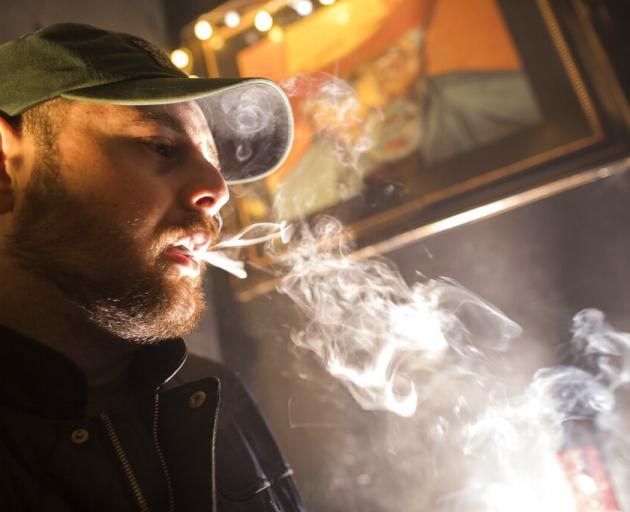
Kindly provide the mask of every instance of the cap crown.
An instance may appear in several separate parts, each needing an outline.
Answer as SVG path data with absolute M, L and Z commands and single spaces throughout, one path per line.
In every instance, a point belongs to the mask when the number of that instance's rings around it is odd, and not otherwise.
M 186 78 L 186 74 L 174 66 L 164 52 L 150 42 L 129 34 L 113 32 L 86 25 L 65 23 L 50 26 L 15 40 L 0 45 L 0 110 L 9 115 L 16 115 L 39 103 L 57 97 L 63 93 L 122 81 L 149 78 Z

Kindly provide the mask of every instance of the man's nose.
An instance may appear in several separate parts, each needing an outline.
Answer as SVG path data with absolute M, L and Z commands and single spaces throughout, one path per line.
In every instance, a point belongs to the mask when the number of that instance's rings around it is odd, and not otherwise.
M 207 216 L 215 216 L 228 200 L 229 196 L 227 185 L 220 171 L 212 164 L 204 160 L 204 161 L 197 164 L 191 178 L 182 189 L 182 198 L 187 209 L 190 209 L 203 212 Z

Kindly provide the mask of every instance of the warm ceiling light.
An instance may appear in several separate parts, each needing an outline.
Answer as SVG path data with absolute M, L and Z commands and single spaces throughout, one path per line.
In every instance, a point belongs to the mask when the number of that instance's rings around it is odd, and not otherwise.
M 311 0 L 297 0 L 292 3 L 292 7 L 299 15 L 303 16 L 307 16 L 311 14 L 313 10 L 313 5 Z
M 254 24 L 257 29 L 262 32 L 269 31 L 273 25 L 273 19 L 271 15 L 265 10 L 261 10 L 256 14 Z
M 320 4 L 326 6 L 332 5 L 334 4 L 336 0 L 319 0 Z
M 170 56 L 171 62 L 177 67 L 181 69 L 188 67 L 191 61 L 191 57 L 190 53 L 187 49 L 183 48 L 179 48 L 171 52 Z
M 240 17 L 239 13 L 233 10 L 228 12 L 227 12 L 224 18 L 224 22 L 227 27 L 233 28 L 237 27 L 240 23 L 241 18 Z
M 196 37 L 200 40 L 209 40 L 213 33 L 213 29 L 211 25 L 208 21 L 204 20 L 199 20 L 194 26 L 194 32 Z

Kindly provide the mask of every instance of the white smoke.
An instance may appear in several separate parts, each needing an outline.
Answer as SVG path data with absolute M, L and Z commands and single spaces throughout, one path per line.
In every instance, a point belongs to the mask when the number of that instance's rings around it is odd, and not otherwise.
M 335 219 L 321 218 L 311 230 L 304 227 L 283 259 L 290 269 L 277 288 L 294 302 L 306 317 L 306 326 L 292 334 L 293 343 L 316 354 L 330 374 L 340 380 L 362 408 L 386 410 L 428 426 L 435 454 L 447 449 L 462 457 L 457 483 L 445 489 L 432 504 L 432 510 L 476 512 L 613 510 L 603 507 L 607 499 L 628 500 L 625 482 L 630 481 L 630 451 L 625 433 L 629 423 L 616 405 L 618 393 L 627 392 L 630 378 L 630 335 L 612 330 L 598 310 L 584 310 L 574 317 L 571 364 L 540 369 L 522 393 L 511 392 L 506 373 L 509 352 L 522 329 L 490 304 L 453 282 L 445 279 L 426 279 L 408 286 L 393 264 L 383 259 L 354 261 L 349 245 L 338 241 L 344 239 L 342 227 Z M 588 452 L 592 464 L 601 464 L 603 469 L 579 466 Z M 440 396 L 440 414 L 430 400 L 436 395 Z M 616 483 L 617 498 L 611 498 L 610 482 Z M 592 505 L 598 503 L 600 508 L 583 509 L 585 500 Z M 483 401 L 470 398 L 475 391 L 484 395 Z M 578 469 L 567 466 L 571 459 Z
M 242 90 L 238 88 L 223 93 L 220 99 L 225 121 L 233 131 L 244 137 L 250 136 L 270 127 L 273 121 L 274 112 L 266 97 L 260 91 L 253 88 L 245 88 Z
M 298 74 L 281 85 L 294 104 L 296 124 L 294 156 L 299 158 L 273 191 L 273 210 L 278 220 L 297 220 L 307 214 L 329 207 L 359 195 L 364 187 L 362 157 L 374 144 L 374 119 L 379 117 L 378 113 L 367 112 L 351 86 L 338 78 L 324 73 Z
M 557 366 L 538 370 L 524 394 L 493 403 L 474 421 L 461 427 L 464 455 L 473 460 L 484 460 L 483 470 L 471 475 L 461 490 L 444 500 L 444 510 L 477 510 L 481 511 L 526 510 L 556 511 L 619 510 L 618 506 L 628 506 L 628 491 L 630 456 L 622 408 L 616 407 L 616 393 L 630 382 L 628 367 L 630 360 L 630 334 L 617 332 L 605 322 L 603 312 L 593 309 L 578 312 L 573 321 L 573 338 L 569 346 L 576 366 Z
M 379 113 L 372 117 L 372 121 L 366 123 L 367 115 L 355 91 L 347 82 L 327 73 L 320 72 L 309 74 L 298 74 L 283 82 L 282 87 L 290 98 L 299 98 L 302 109 L 301 115 L 309 119 L 313 132 L 314 137 L 326 136 L 332 141 L 338 162 L 343 166 L 354 172 L 360 171 L 359 160 L 362 154 L 369 150 L 374 146 L 375 129 L 374 120 L 380 120 Z
M 513 390 L 510 359 L 522 329 L 495 307 L 451 280 L 422 278 L 409 286 L 392 263 L 383 258 L 355 261 L 340 221 L 323 217 L 310 228 L 304 224 L 289 248 L 279 258 L 287 269 L 278 287 L 304 315 L 305 326 L 291 334 L 295 346 L 317 356 L 323 367 L 343 384 L 362 409 L 391 412 L 381 434 L 397 473 L 379 487 L 378 474 L 383 461 L 370 466 L 369 456 L 361 459 L 365 440 L 350 436 L 339 449 L 341 464 L 331 463 L 330 487 L 345 498 L 355 494 L 357 485 L 369 492 L 374 510 L 402 510 L 450 512 L 558 512 L 609 511 L 630 508 L 630 451 L 628 407 L 618 406 L 627 394 L 630 377 L 630 335 L 612 330 L 598 310 L 585 310 L 575 315 L 571 348 L 572 358 L 564 365 L 538 370 L 524 387 Z M 308 98 L 307 113 L 313 119 L 314 135 L 331 141 L 337 164 L 361 178 L 361 155 L 373 146 L 373 135 L 354 91 L 344 82 L 328 75 L 296 76 L 283 85 L 289 96 Z M 341 465 L 359 463 L 367 463 L 356 480 L 346 480 Z M 349 502 L 344 510 L 359 510 Z
M 366 409 L 386 409 L 403 416 L 413 416 L 419 402 L 433 383 L 426 375 L 432 372 L 440 379 L 446 363 L 450 372 L 466 373 L 479 370 L 489 352 L 505 349 L 511 340 L 520 333 L 520 328 L 499 311 L 463 288 L 448 280 L 427 280 L 409 287 L 395 268 L 384 259 L 353 261 L 348 246 L 342 242 L 324 251 L 315 249 L 320 241 L 342 239 L 342 226 L 335 219 L 324 217 L 315 226 L 312 232 L 306 227 L 302 230 L 300 243 L 290 248 L 283 260 L 292 267 L 279 286 L 279 290 L 290 297 L 309 319 L 307 327 L 291 336 L 296 345 L 311 350 L 320 357 L 329 372 L 343 381 L 360 405 Z M 420 370 L 426 378 L 422 383 L 413 377 Z
M 221 100 L 221 106 L 226 124 L 235 133 L 239 134 L 235 155 L 238 161 L 244 162 L 250 159 L 254 151 L 251 140 L 262 132 L 271 130 L 274 117 L 274 112 L 269 103 L 260 91 L 252 88 L 243 90 L 237 89 L 223 93 Z

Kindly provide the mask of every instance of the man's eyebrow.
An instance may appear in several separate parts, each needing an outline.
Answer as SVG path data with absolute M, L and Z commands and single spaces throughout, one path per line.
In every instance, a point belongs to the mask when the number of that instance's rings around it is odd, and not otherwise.
M 158 124 L 166 126 L 184 137 L 188 137 L 189 135 L 180 120 L 165 111 L 151 108 L 137 108 L 136 111 L 138 115 L 138 118 L 141 123 L 148 123 L 154 125 Z

